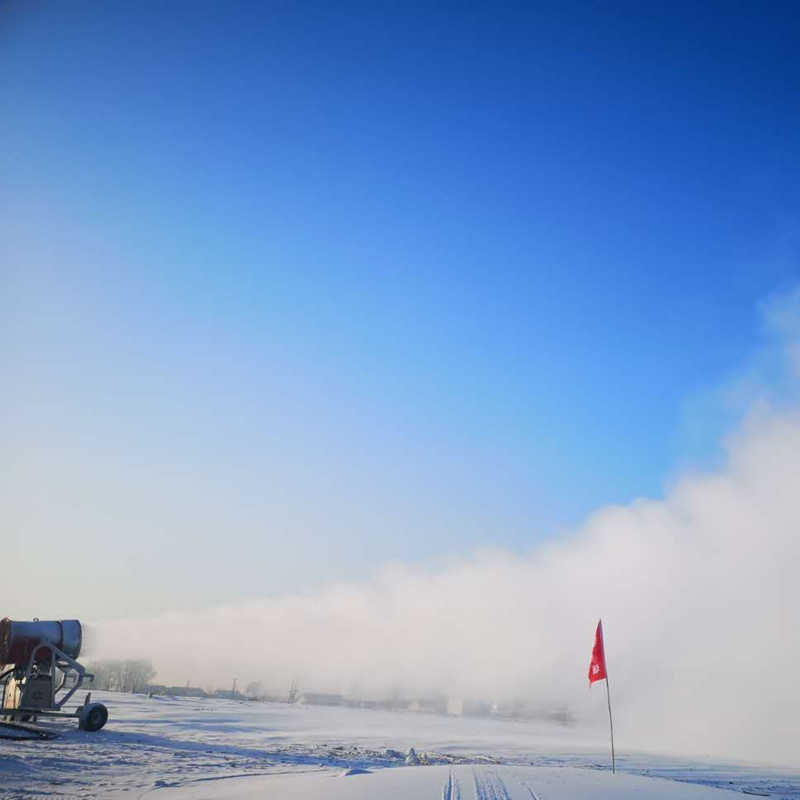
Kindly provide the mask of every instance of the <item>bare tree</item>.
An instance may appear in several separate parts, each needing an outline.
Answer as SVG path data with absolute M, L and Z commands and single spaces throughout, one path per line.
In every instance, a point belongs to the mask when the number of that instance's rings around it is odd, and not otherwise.
M 245 696 L 250 700 L 265 700 L 265 691 L 261 681 L 253 681 L 248 683 L 245 692 Z
M 136 692 L 141 691 L 150 680 L 154 677 L 156 673 L 151 662 L 145 659 L 123 661 L 121 669 L 120 691 L 125 692 Z
M 87 671 L 95 675 L 92 685 L 95 689 L 125 692 L 135 692 L 142 691 L 146 685 L 157 674 L 151 662 L 145 659 L 136 659 L 134 660 L 107 660 L 95 662 L 87 665 Z

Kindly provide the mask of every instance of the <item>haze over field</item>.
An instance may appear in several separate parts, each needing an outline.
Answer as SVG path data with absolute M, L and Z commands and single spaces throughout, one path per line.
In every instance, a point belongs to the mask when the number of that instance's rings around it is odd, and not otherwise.
M 436 692 L 479 699 L 526 698 L 547 711 L 565 705 L 581 719 L 603 720 L 605 698 L 601 688 L 588 695 L 586 669 L 596 615 L 604 615 L 620 742 L 629 747 L 753 758 L 799 765 L 795 735 L 800 706 L 792 665 L 800 663 L 800 584 L 796 579 L 800 553 L 800 409 L 769 399 L 769 386 L 761 386 L 762 396 L 727 442 L 725 465 L 714 472 L 681 475 L 663 498 L 598 510 L 580 529 L 520 557 L 500 550 L 457 556 L 448 564 L 426 569 L 396 563 L 383 568 L 369 582 L 332 584 L 315 591 L 240 605 L 96 625 L 99 649 L 112 656 L 135 656 L 145 649 L 157 664 L 162 681 L 228 684 L 233 672 L 242 680 L 262 679 L 274 692 L 284 693 L 295 676 L 306 689 L 386 698 L 395 690 L 420 697 Z M 800 379 L 800 289 L 772 301 L 766 314 L 776 356 L 784 360 L 786 386 Z M 749 373 L 750 392 L 756 392 L 755 374 Z

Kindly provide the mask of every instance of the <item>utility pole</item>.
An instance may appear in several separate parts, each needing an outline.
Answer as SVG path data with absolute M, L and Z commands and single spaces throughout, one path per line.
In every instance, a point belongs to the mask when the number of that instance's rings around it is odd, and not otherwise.
M 234 678 L 233 681 L 232 696 L 232 700 L 235 695 L 236 691 L 236 688 L 237 678 Z

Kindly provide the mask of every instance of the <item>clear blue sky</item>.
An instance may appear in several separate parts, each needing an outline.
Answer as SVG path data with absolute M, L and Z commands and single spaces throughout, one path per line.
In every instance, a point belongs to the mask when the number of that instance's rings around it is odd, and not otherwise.
M 47 569 L 67 588 L 80 564 L 105 573 L 111 615 L 284 592 L 332 577 L 359 577 L 390 559 L 429 561 L 490 545 L 525 550 L 602 505 L 658 493 L 678 464 L 713 452 L 716 425 L 686 426 L 686 405 L 737 373 L 759 342 L 758 302 L 798 279 L 800 193 L 800 6 L 796 3 L 563 3 L 541 4 L 290 3 L 12 2 L 0 4 L 0 364 L 4 550 L 26 559 L 25 535 L 79 546 Z M 90 607 L 89 586 L 70 586 L 77 612 Z

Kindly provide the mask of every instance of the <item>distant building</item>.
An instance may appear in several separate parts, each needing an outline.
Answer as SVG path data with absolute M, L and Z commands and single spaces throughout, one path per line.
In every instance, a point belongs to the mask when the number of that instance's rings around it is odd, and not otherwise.
M 378 709 L 391 711 L 404 710 L 408 708 L 410 701 L 396 696 L 390 698 L 378 700 L 375 706 Z
M 464 702 L 462 698 L 450 697 L 447 701 L 447 714 L 453 716 L 463 716 L 463 704 Z
M 496 702 L 491 706 L 490 713 L 494 716 L 512 719 L 531 720 L 542 720 L 567 725 L 574 724 L 576 718 L 566 706 L 551 708 L 518 698 L 501 702 Z
M 448 697 L 446 705 L 446 714 L 453 716 L 489 716 L 492 712 L 492 706 L 489 702 L 466 699 L 459 697 Z
M 434 697 L 432 698 L 421 698 L 413 700 L 407 707 L 409 711 L 438 714 L 449 713 L 449 700 L 442 697 Z
M 298 698 L 299 704 L 312 705 L 337 706 L 345 705 L 345 699 L 343 695 L 339 694 L 320 693 L 308 692 L 301 692 Z
M 197 687 L 175 686 L 169 688 L 168 693 L 175 696 L 196 697 L 205 697 L 209 695 L 201 688 Z
M 144 693 L 156 695 L 180 697 L 206 697 L 207 693 L 202 689 L 198 687 L 176 686 L 168 686 L 161 684 L 147 684 L 142 690 Z
M 575 716 L 567 708 L 564 707 L 548 712 L 545 717 L 548 721 L 555 722 L 566 725 L 571 725 L 575 723 Z
M 213 693 L 213 697 L 219 699 L 240 700 L 244 700 L 246 699 L 245 695 L 237 691 L 218 689 Z

